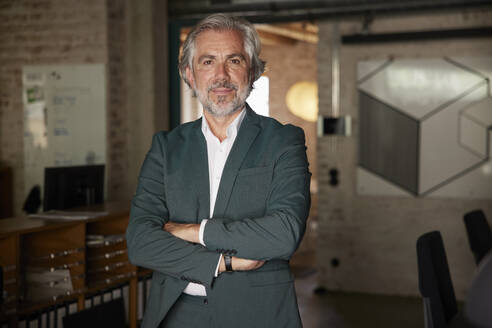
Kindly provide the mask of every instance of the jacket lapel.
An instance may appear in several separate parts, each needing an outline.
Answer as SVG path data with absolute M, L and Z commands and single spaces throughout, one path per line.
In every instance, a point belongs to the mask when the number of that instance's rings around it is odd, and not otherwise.
M 196 151 L 192 152 L 191 168 L 190 172 L 194 177 L 196 191 L 198 200 L 197 209 L 198 213 L 196 219 L 197 223 L 201 222 L 202 219 L 209 218 L 210 214 L 210 196 L 208 158 L 206 141 L 201 130 L 201 121 L 203 118 L 196 121 L 195 134 L 195 139 L 193 142 L 196 146 Z
M 235 141 L 225 164 L 223 171 L 214 209 L 213 217 L 223 217 L 227 208 L 228 202 L 240 167 L 248 151 L 260 130 L 259 120 L 257 115 L 246 103 L 246 115 L 242 122 Z

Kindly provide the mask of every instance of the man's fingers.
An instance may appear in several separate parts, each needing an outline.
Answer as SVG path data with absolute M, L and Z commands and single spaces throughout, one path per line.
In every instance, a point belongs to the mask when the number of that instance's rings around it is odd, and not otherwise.
M 253 260 L 234 257 L 233 256 L 232 261 L 233 270 L 240 271 L 246 271 L 258 269 L 260 267 L 265 263 L 265 261 Z
M 179 224 L 171 222 L 167 222 L 165 225 L 164 223 L 163 230 L 170 232 L 174 230 L 179 227 Z
M 256 265 L 255 269 L 257 269 L 264 265 L 265 261 L 255 261 L 257 262 Z

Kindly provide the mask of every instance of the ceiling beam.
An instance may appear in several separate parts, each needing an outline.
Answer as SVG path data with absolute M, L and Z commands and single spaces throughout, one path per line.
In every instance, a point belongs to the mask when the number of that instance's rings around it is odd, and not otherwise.
M 290 26 L 287 24 L 278 25 L 262 24 L 256 24 L 255 27 L 259 32 L 264 32 L 281 36 L 299 41 L 308 42 L 308 43 L 317 44 L 318 42 L 318 36 L 317 32 L 311 32 L 307 30 L 300 30 L 296 25 Z
M 222 12 L 244 17 L 254 23 L 267 22 L 265 23 L 323 19 L 340 19 L 344 17 L 357 16 L 371 14 L 406 14 L 410 12 L 435 11 L 445 11 L 460 10 L 484 7 L 492 8 L 492 0 L 370 0 L 338 0 L 324 1 L 316 0 L 294 1 L 283 0 L 271 1 L 255 1 L 213 5 L 208 1 L 188 1 L 168 0 L 170 21 L 177 20 L 191 24 L 213 13 Z

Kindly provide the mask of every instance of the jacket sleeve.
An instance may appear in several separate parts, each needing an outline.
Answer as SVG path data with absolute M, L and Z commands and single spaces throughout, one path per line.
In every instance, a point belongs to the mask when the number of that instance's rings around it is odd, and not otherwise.
M 213 279 L 216 267 L 219 260 L 220 254 L 209 250 L 201 245 L 187 242 L 175 237 L 162 229 L 164 224 L 169 220 L 169 213 L 166 202 L 165 191 L 165 158 L 166 136 L 164 131 L 154 135 L 151 148 L 145 159 L 140 172 L 137 189 L 132 201 L 129 224 L 127 228 L 126 235 L 129 258 L 133 264 L 151 269 L 182 280 L 199 283 L 210 286 Z
M 230 250 L 238 257 L 258 260 L 289 259 L 298 247 L 304 233 L 310 206 L 310 174 L 307 160 L 304 134 L 302 129 L 290 126 L 275 140 L 279 145 L 275 161 L 271 187 L 267 201 L 265 215 L 261 217 L 247 218 L 241 218 L 237 220 L 232 220 L 225 218 L 215 218 L 207 222 L 204 231 L 204 244 L 211 250 L 221 249 Z

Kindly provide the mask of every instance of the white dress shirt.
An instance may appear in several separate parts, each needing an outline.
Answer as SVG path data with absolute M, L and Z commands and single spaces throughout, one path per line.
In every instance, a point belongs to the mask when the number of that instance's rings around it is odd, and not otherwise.
M 214 135 L 209 126 L 205 116 L 202 117 L 202 132 L 206 140 L 207 148 L 209 175 L 210 197 L 210 218 L 212 218 L 218 191 L 222 174 L 225 164 L 235 140 L 240 126 L 245 115 L 246 111 L 242 108 L 241 112 L 227 128 L 226 133 L 226 138 L 222 142 Z M 195 283 L 189 283 L 183 292 L 190 295 L 199 296 L 206 296 L 206 291 L 205 286 Z M 203 239 L 204 228 L 208 220 L 204 219 L 200 224 L 199 237 L 200 243 L 205 246 Z M 220 256 L 215 273 L 215 276 L 217 276 L 222 255 Z

